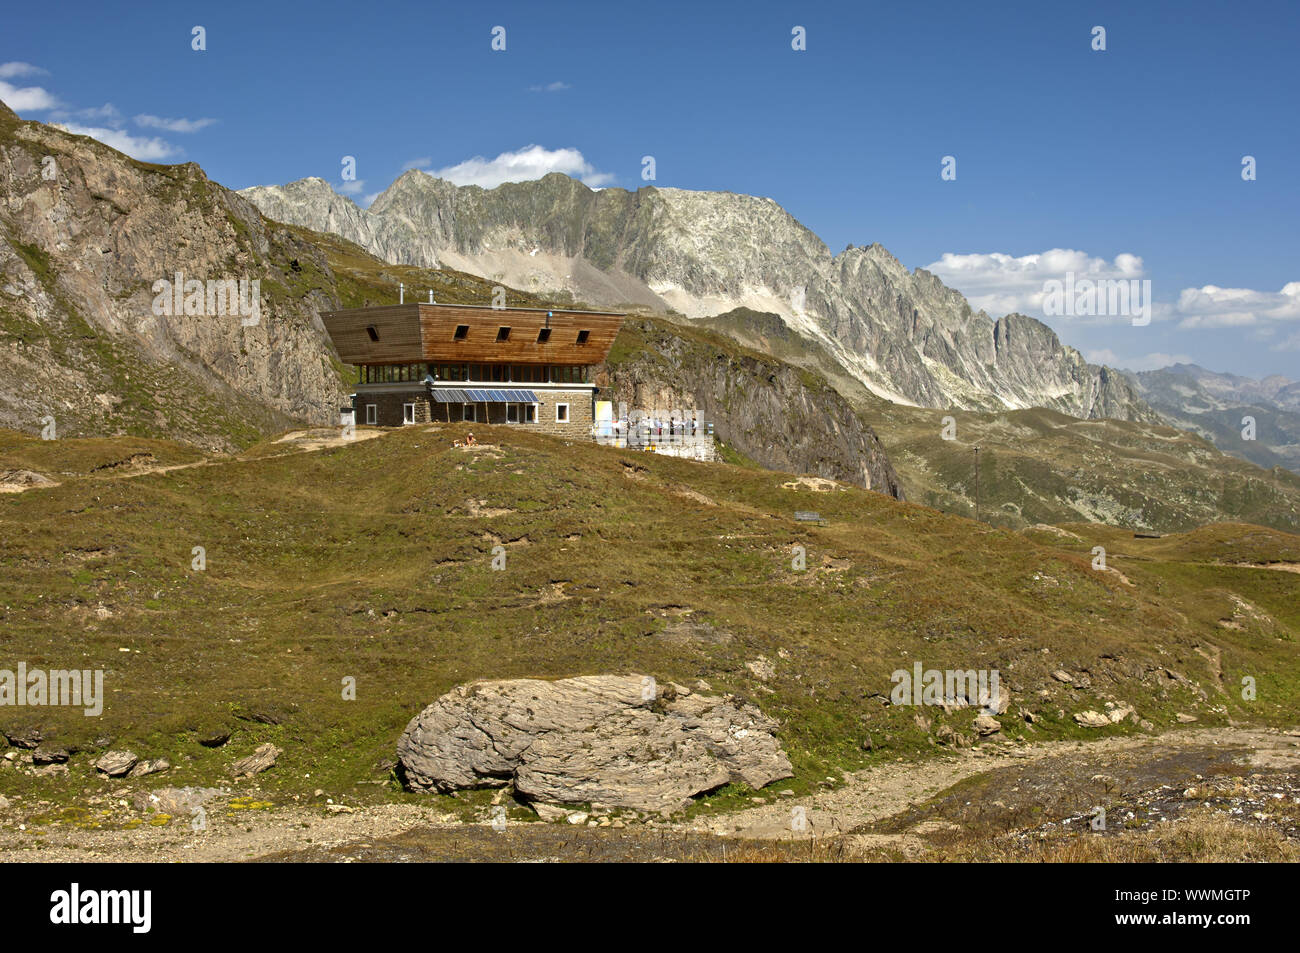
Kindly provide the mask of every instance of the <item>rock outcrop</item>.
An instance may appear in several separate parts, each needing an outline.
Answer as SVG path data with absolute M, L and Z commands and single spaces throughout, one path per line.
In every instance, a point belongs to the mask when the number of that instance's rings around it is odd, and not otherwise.
M 408 725 L 396 749 L 406 783 L 414 790 L 450 792 L 459 789 L 512 785 L 520 796 L 542 804 L 595 804 L 647 812 L 670 812 L 684 806 L 692 796 L 735 782 L 757 788 L 792 775 L 791 765 L 774 735 L 777 724 L 752 705 L 725 698 L 696 694 L 680 686 L 657 686 L 642 675 L 600 675 L 547 681 L 531 679 L 479 682 L 457 687 L 423 710 Z
M 243 190 L 270 217 L 320 230 L 332 230 L 393 263 L 456 268 L 530 292 L 565 294 L 596 305 L 671 308 L 690 318 L 702 318 L 740 307 L 778 314 L 791 328 L 826 350 L 852 376 L 880 397 L 899 403 L 956 409 L 999 410 L 1041 406 L 1082 418 L 1159 419 L 1120 373 L 1090 364 L 1039 321 L 1016 313 L 994 320 L 922 268 L 910 272 L 880 244 L 849 248 L 837 255 L 772 199 L 729 193 L 646 187 L 633 192 L 613 187 L 595 191 L 560 173 L 495 188 L 459 187 L 414 169 L 400 177 L 364 211 L 317 179 Z
M 716 438 L 763 467 L 852 483 L 902 500 L 903 487 L 876 435 L 844 398 L 817 375 L 709 335 L 657 321 L 629 319 L 603 371 L 601 398 L 627 404 L 630 409 L 698 409 L 702 419 L 714 423 Z
M 345 394 L 341 372 L 316 311 L 339 306 L 334 280 L 323 253 L 281 226 L 268 224 L 251 203 L 208 179 L 196 164 L 164 166 L 138 162 L 95 140 L 35 122 L 25 122 L 3 109 L 0 121 L 0 425 L 36 433 L 53 417 L 58 437 L 132 433 L 176 439 L 213 449 L 231 449 L 272 431 L 303 423 L 333 423 Z M 257 321 L 249 314 L 217 313 L 207 282 L 244 280 L 248 302 L 254 301 L 252 281 L 259 281 Z M 158 307 L 156 282 L 174 282 L 178 274 L 204 288 L 196 299 L 187 286 L 180 311 Z

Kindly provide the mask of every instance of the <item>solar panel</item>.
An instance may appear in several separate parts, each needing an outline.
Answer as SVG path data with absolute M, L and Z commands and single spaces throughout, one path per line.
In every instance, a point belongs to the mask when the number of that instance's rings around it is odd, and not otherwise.
M 537 403 L 536 393 L 530 390 L 509 389 L 505 390 L 490 390 L 478 389 L 464 390 L 436 387 L 431 389 L 432 397 L 435 402 L 446 403 L 463 403 L 470 402 L 503 403 L 507 402 L 524 403 Z

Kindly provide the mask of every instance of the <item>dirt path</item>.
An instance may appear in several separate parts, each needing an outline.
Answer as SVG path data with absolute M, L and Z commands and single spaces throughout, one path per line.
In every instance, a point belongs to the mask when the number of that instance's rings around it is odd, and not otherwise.
M 276 445 L 288 445 L 285 453 L 312 452 L 368 440 L 383 436 L 389 431 L 375 430 L 356 430 L 351 438 L 344 439 L 339 428 L 317 428 L 289 432 L 272 442 Z M 194 468 L 206 467 L 228 462 L 238 457 L 204 459 L 183 464 L 155 465 L 144 464 L 125 466 L 110 473 L 96 475 L 94 479 L 127 479 Z M 0 477 L 0 493 L 21 493 L 29 490 L 58 487 L 61 482 L 31 471 L 12 471 Z
M 1091 742 L 1063 741 L 1018 745 L 1007 742 L 948 752 L 935 759 L 921 763 L 889 762 L 847 775 L 841 785 L 809 797 L 767 797 L 767 803 L 734 814 L 677 826 L 683 831 L 706 832 L 747 839 L 800 839 L 841 834 L 897 815 L 964 780 L 1001 769 L 1058 759 L 1078 765 L 1095 764 L 1098 771 L 1126 757 L 1153 762 L 1158 755 L 1171 760 L 1170 778 L 1177 774 L 1178 754 L 1217 749 L 1236 749 L 1246 754 L 1252 766 L 1300 773 L 1300 730 L 1288 733 L 1265 729 L 1215 728 L 1172 732 L 1163 735 L 1114 737 Z M 911 839 L 908 832 L 893 834 L 855 834 L 863 845 L 891 843 L 906 847 Z M 1059 785 L 1077 784 L 1074 778 L 1058 777 Z M 780 792 L 779 782 L 763 794 Z
M 1127 786 L 1147 786 L 1168 781 L 1180 783 L 1231 761 L 1241 771 L 1253 769 L 1300 773 L 1300 731 L 1236 728 L 1214 728 L 1102 739 L 1094 742 L 994 743 L 944 754 L 926 762 L 886 762 L 847 776 L 843 783 L 814 796 L 781 797 L 779 783 L 763 792 L 766 803 L 728 815 L 623 830 L 572 828 L 565 825 L 513 824 L 510 838 L 494 839 L 487 824 L 465 824 L 431 804 L 384 804 L 343 810 L 319 803 L 231 813 L 214 808 L 207 830 L 195 833 L 182 818 L 166 826 L 95 830 L 73 825 L 50 825 L 39 835 L 18 829 L 14 804 L 0 814 L 0 861 L 241 861 L 276 855 L 289 859 L 378 860 L 459 859 L 634 859 L 638 844 L 663 858 L 700 859 L 725 841 L 787 841 L 844 834 L 874 822 L 890 821 L 890 831 L 853 833 L 849 842 L 856 848 L 891 847 L 910 854 L 923 848 L 922 836 L 939 828 L 958 828 L 962 824 L 917 811 L 918 806 L 961 781 L 989 781 L 952 800 L 979 814 L 1014 807 L 1016 799 L 1065 813 L 1063 795 L 1077 792 L 1090 781 L 1109 791 L 1118 774 Z M 793 809 L 802 808 L 807 828 L 792 831 Z M 1136 775 L 1124 775 L 1123 764 L 1144 766 Z

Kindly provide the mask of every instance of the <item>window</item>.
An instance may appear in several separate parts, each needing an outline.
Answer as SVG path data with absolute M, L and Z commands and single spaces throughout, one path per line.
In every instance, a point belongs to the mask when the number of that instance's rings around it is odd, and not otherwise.
M 462 404 L 462 420 L 469 422 L 476 422 L 476 404 Z
M 368 425 L 377 425 L 377 405 L 373 404 L 367 404 L 365 407 L 365 423 Z
M 537 419 L 537 404 L 528 404 L 524 406 L 524 423 L 535 423 Z
M 458 325 L 455 330 L 454 335 L 454 340 L 466 340 L 470 326 L 464 325 Z
M 569 421 L 569 403 L 556 403 L 556 421 L 563 423 Z
M 406 425 L 415 423 L 415 403 L 403 403 L 403 424 Z
M 578 331 L 576 343 L 579 345 L 583 345 L 588 342 L 589 330 L 584 329 Z
M 510 336 L 511 328 L 507 326 L 502 326 L 498 328 L 496 340 L 499 343 L 508 341 Z
M 376 327 L 373 324 L 365 328 L 369 338 L 372 342 L 377 342 L 379 338 Z
M 507 423 L 519 423 L 519 405 L 517 404 L 511 403 L 507 405 Z
M 551 334 L 551 330 L 548 326 L 539 330 L 537 339 L 537 343 L 540 344 L 547 343 Z

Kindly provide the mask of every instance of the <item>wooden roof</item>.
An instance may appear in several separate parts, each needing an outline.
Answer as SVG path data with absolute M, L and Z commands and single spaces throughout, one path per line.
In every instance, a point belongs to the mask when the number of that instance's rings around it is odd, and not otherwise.
M 604 361 L 625 317 L 622 313 L 512 308 L 495 309 L 487 306 L 412 303 L 323 312 L 319 314 L 342 361 L 351 364 L 416 363 L 542 363 L 562 365 L 591 365 Z M 548 340 L 539 342 L 539 332 L 549 327 Z M 499 340 L 500 328 L 509 328 L 508 336 Z M 459 327 L 467 328 L 462 338 L 456 338 Z M 582 331 L 586 332 L 584 343 L 578 343 Z

